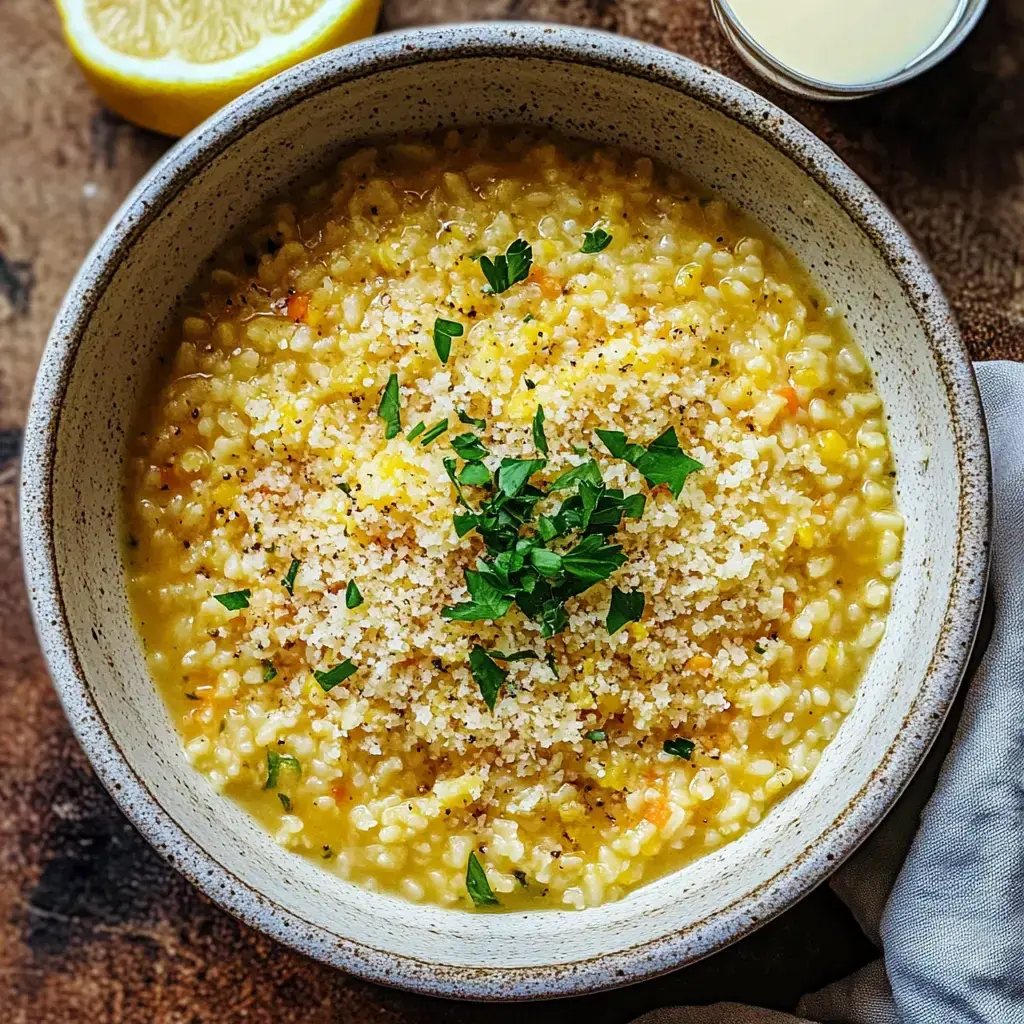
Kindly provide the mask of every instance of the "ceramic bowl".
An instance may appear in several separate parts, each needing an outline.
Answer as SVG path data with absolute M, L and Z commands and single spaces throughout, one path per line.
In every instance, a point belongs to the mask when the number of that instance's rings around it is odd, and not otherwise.
M 548 26 L 495 24 L 422 30 L 376 38 L 315 59 L 277 77 L 237 100 L 170 151 L 127 199 L 85 261 L 56 319 L 40 367 L 25 440 L 22 519 L 26 574 L 40 639 L 69 720 L 98 774 L 130 819 L 164 857 L 221 906 L 290 946 L 368 979 L 448 997 L 527 998 L 581 993 L 637 981 L 694 961 L 741 937 L 791 905 L 832 871 L 876 825 L 913 773 L 943 720 L 967 662 L 985 585 L 989 490 L 985 427 L 972 370 L 939 287 L 908 238 L 872 192 L 815 137 L 766 100 L 706 68 L 656 48 L 600 33 Z M 413 904 L 361 889 L 280 847 L 240 809 L 216 794 L 185 761 L 177 733 L 147 672 L 125 594 L 119 490 L 126 434 L 179 299 L 204 261 L 266 200 L 358 139 L 448 126 L 523 122 L 643 152 L 674 167 L 753 215 L 797 255 L 843 310 L 870 361 L 887 410 L 898 473 L 898 499 L 907 522 L 903 572 L 895 591 L 889 625 L 851 712 L 812 776 L 750 832 L 706 857 L 617 901 L 591 910 L 482 914 Z

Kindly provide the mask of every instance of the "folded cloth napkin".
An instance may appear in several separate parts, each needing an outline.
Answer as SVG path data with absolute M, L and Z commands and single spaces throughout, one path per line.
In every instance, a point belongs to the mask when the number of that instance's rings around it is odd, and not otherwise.
M 951 747 L 935 773 L 925 768 L 876 833 L 833 879 L 833 888 L 848 905 L 867 935 L 880 945 L 883 957 L 851 976 L 801 999 L 796 1016 L 732 1003 L 656 1010 L 635 1024 L 799 1024 L 833 1022 L 848 1024 L 1024 1024 L 1024 365 L 990 361 L 976 365 L 990 435 L 994 490 L 993 548 L 989 599 L 995 610 L 991 639 L 969 687 Z

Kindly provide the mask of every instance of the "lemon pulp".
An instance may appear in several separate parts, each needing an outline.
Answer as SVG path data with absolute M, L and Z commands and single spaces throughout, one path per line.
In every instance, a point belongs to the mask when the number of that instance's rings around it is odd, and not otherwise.
M 380 0 L 262 0 L 258 5 L 248 0 L 58 0 L 66 38 L 88 79 L 108 106 L 136 124 L 171 135 L 182 135 L 240 93 L 286 67 L 371 33 L 379 15 Z

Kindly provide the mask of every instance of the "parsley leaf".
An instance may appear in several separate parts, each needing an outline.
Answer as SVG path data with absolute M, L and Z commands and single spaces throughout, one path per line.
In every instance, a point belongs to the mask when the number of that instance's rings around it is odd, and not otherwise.
M 421 446 L 425 446 L 429 444 L 446 431 L 448 427 L 447 417 L 434 425 L 426 431 L 421 440 Z
M 278 673 L 273 663 L 269 660 L 262 660 L 262 681 L 266 683 L 271 681 L 277 677 Z
M 301 774 L 302 769 L 300 763 L 294 756 L 277 754 L 278 752 L 267 750 L 267 779 L 263 788 L 269 790 L 277 787 L 281 768 L 286 767 Z
M 507 653 L 495 650 L 490 651 L 490 657 L 495 660 L 507 662 L 514 662 L 528 660 L 539 660 L 538 654 L 531 650 L 524 650 L 516 652 Z
M 663 744 L 663 751 L 669 754 L 688 760 L 690 760 L 695 747 L 695 743 L 687 739 L 681 739 L 666 740 Z
M 702 464 L 691 458 L 680 449 L 674 427 L 670 427 L 645 448 L 641 444 L 629 444 L 623 432 L 597 429 L 596 433 L 612 455 L 629 463 L 639 470 L 651 487 L 663 483 L 668 485 L 673 496 L 678 499 L 688 475 L 704 468 Z
M 467 864 L 466 883 L 467 891 L 476 907 L 500 905 L 490 886 L 484 869 L 476 855 L 475 851 L 471 851 Z
M 522 322 L 527 323 L 533 321 L 535 318 L 532 313 L 527 313 L 523 318 Z
M 395 437 L 401 431 L 400 406 L 400 397 L 397 373 L 391 373 L 385 386 L 378 409 L 378 416 L 385 421 L 385 439 L 389 440 Z
M 482 647 L 475 645 L 470 654 L 469 662 L 472 675 L 479 687 L 485 702 L 490 710 L 494 710 L 500 690 L 504 684 L 508 671 L 497 665 Z
M 563 560 L 559 553 L 543 548 L 538 548 L 530 554 L 531 564 L 545 577 L 556 577 L 561 573 Z
M 601 729 L 594 730 L 591 730 L 584 734 L 584 738 L 593 742 L 598 742 L 607 740 L 607 734 L 605 730 Z
M 406 438 L 409 441 L 416 439 L 419 435 L 423 433 L 425 429 L 425 422 L 421 421 L 407 433 Z
M 470 432 L 451 437 L 451 445 L 462 459 L 468 462 L 480 461 L 489 454 L 489 450 L 483 446 L 478 437 Z
M 555 658 L 553 653 L 549 652 L 545 657 L 545 662 L 551 670 L 556 680 L 560 678 Z
M 354 580 L 351 580 L 347 585 L 345 593 L 345 601 L 347 609 L 353 609 L 358 607 L 365 602 Z
M 766 653 L 767 649 L 756 642 L 754 645 L 754 649 L 757 654 L 762 655 Z
M 545 415 L 542 406 L 538 404 L 534 417 L 532 425 L 532 430 L 534 446 L 546 456 L 550 453 L 544 429 Z
M 487 425 L 486 420 L 472 417 L 467 414 L 465 410 L 459 409 L 457 412 L 457 416 L 460 422 L 467 425 L 473 426 L 480 430 L 485 430 Z
M 549 486 L 549 490 L 562 490 L 569 489 L 582 481 L 586 481 L 592 484 L 600 484 L 602 480 L 600 468 L 595 460 L 591 459 L 562 473 Z
M 532 474 L 543 468 L 547 464 L 545 459 L 512 459 L 506 458 L 502 460 L 498 474 L 498 485 L 502 494 L 508 497 L 514 497 L 521 492 Z
M 472 486 L 485 486 L 491 482 L 491 475 L 489 471 L 482 462 L 468 462 L 459 473 L 458 478 L 461 483 Z
M 292 807 L 290 798 L 285 794 L 279 792 L 278 798 L 283 808 L 286 812 L 290 812 Z
M 328 692 L 336 686 L 346 680 L 358 670 L 357 666 L 352 663 L 351 659 L 348 659 L 326 672 L 314 671 L 314 677 L 324 692 Z
M 457 478 L 456 471 L 457 463 L 455 459 L 451 458 L 444 458 L 442 461 L 447 474 L 457 491 L 458 499 L 461 504 L 472 512 L 471 507 L 465 497 L 461 484 Z M 476 525 L 476 521 L 478 518 L 475 513 L 469 517 L 461 517 L 457 515 L 455 518 L 455 523 L 457 531 L 460 537 L 462 536 Z M 475 521 L 464 530 L 459 530 L 459 520 L 471 518 Z
M 604 545 L 602 535 L 592 534 L 584 537 L 574 548 L 562 555 L 562 565 L 565 571 L 589 584 L 600 582 L 606 579 L 626 562 L 626 556 L 619 545 Z
M 292 558 L 288 571 L 282 579 L 282 585 L 287 591 L 292 596 L 294 592 L 294 585 L 299 567 L 301 563 L 298 559 Z
M 450 355 L 451 346 L 453 338 L 463 336 L 464 328 L 461 323 L 444 319 L 438 317 L 435 321 L 433 329 L 433 339 L 436 352 L 442 364 L 446 364 Z
M 241 610 L 250 607 L 251 589 L 244 589 L 236 591 L 222 594 L 213 595 L 222 606 L 231 611 Z
M 611 636 L 629 622 L 639 621 L 642 615 L 645 603 L 645 596 L 641 591 L 625 592 L 616 587 L 612 591 L 610 604 L 606 622 L 607 631 Z
M 516 283 L 525 280 L 529 273 L 532 262 L 532 246 L 523 239 L 517 239 L 508 246 L 504 255 L 497 255 L 493 261 L 487 256 L 481 256 L 479 263 L 492 292 L 498 294 L 507 290 Z
M 560 530 L 557 524 L 550 517 L 544 516 L 540 516 L 537 521 L 537 532 L 543 542 L 547 543 L 559 535 Z
M 443 617 L 451 620 L 472 621 L 483 619 L 495 620 L 506 614 L 513 602 L 513 598 L 495 587 L 482 573 L 466 569 L 465 576 L 466 584 L 472 600 L 443 608 L 441 612 Z
M 591 231 L 586 231 L 584 235 L 584 240 L 579 250 L 582 254 L 592 254 L 601 252 L 609 245 L 613 236 L 600 227 L 596 227 Z

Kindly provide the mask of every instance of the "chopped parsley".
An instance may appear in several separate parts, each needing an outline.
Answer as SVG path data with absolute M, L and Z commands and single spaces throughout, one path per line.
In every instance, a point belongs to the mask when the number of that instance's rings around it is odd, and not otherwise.
M 466 585 L 472 600 L 443 608 L 441 613 L 443 617 L 452 620 L 464 621 L 491 620 L 501 618 L 512 606 L 514 599 L 492 584 L 482 573 L 471 570 L 465 570 Z
M 343 481 L 336 484 L 337 488 L 341 490 L 347 497 L 352 498 L 352 489 L 350 485 Z
M 607 740 L 607 734 L 605 730 L 601 729 L 594 730 L 591 730 L 584 734 L 584 738 L 592 742 L 599 742 Z
M 544 659 L 546 663 L 551 670 L 556 680 L 560 678 L 555 658 L 553 653 L 549 652 Z
M 214 595 L 215 598 L 222 606 L 231 611 L 241 610 L 250 607 L 251 589 L 244 589 L 227 593 Z
M 567 601 L 610 577 L 627 560 L 620 545 L 607 542 L 624 518 L 640 518 L 646 503 L 643 494 L 625 495 L 621 490 L 604 486 L 598 465 L 592 461 L 557 478 L 558 490 L 577 489 L 549 514 L 535 516 L 537 504 L 554 497 L 555 486 L 546 491 L 532 482 L 533 475 L 546 467 L 546 459 L 503 459 L 493 481 L 487 481 L 480 469 L 474 469 L 485 452 L 475 435 L 463 435 L 452 443 L 469 460 L 459 473 L 455 459 L 446 461 L 446 470 L 458 490 L 459 500 L 464 509 L 453 516 L 456 531 L 460 538 L 476 530 L 488 551 L 465 576 L 471 600 L 441 609 L 445 618 L 463 621 L 495 620 L 506 614 L 514 604 L 541 627 L 541 635 L 548 638 L 562 631 L 568 623 Z M 462 484 L 490 487 L 490 493 L 477 511 L 466 498 Z
M 628 442 L 625 434 L 620 431 L 598 429 L 596 433 L 612 455 L 629 463 L 639 470 L 650 486 L 666 483 L 674 498 L 678 497 L 688 476 L 705 467 L 681 451 L 674 428 L 670 427 L 646 447 Z
M 389 440 L 397 436 L 401 429 L 400 404 L 400 395 L 397 373 L 391 373 L 385 386 L 378 409 L 378 415 L 385 423 L 385 439 Z
M 423 433 L 426 428 L 424 422 L 422 420 L 406 434 L 406 439 L 409 441 L 415 440 L 419 435 Z
M 470 416 L 462 408 L 457 411 L 457 416 L 460 422 L 467 425 L 473 426 L 480 430 L 485 430 L 487 425 L 486 420 Z
M 668 754 L 688 760 L 690 760 L 695 747 L 695 743 L 687 739 L 678 739 L 666 740 L 663 744 L 663 751 Z
M 606 621 L 607 631 L 611 636 L 629 622 L 639 621 L 642 615 L 645 603 L 645 596 L 641 591 L 625 592 L 616 587 L 612 591 L 610 605 Z
M 468 509 L 472 509 L 466 498 L 456 474 L 457 464 L 457 460 L 453 458 L 444 458 L 442 462 L 447 474 L 457 491 L 459 503 Z M 470 518 L 468 517 L 460 517 L 457 513 L 454 518 L 454 522 L 459 536 L 463 536 L 468 530 L 473 528 L 474 522 L 467 526 L 465 530 L 460 530 L 460 519 Z
M 468 462 L 463 468 L 458 475 L 458 479 L 460 483 L 471 486 L 485 486 L 491 482 L 491 473 L 482 462 Z
M 276 788 L 282 767 L 288 768 L 301 774 L 302 770 L 300 762 L 294 756 L 278 754 L 278 752 L 267 750 L 267 778 L 264 786 L 264 790 Z
M 588 584 L 598 583 L 608 578 L 614 571 L 625 563 L 626 557 L 619 545 L 606 545 L 601 534 L 588 534 L 574 548 L 561 556 L 561 567 L 567 572 Z
M 357 666 L 352 663 L 351 659 L 348 659 L 326 672 L 314 671 L 314 678 L 324 692 L 328 692 L 336 686 L 343 682 L 357 671 Z
M 514 662 L 528 660 L 539 660 L 538 654 L 531 650 L 525 650 L 507 653 L 495 650 L 489 651 L 491 659 L 507 662 Z
M 278 673 L 271 660 L 262 660 L 262 680 L 264 683 L 269 682 L 276 678 Z
M 436 439 L 447 430 L 448 426 L 447 417 L 428 429 L 421 439 L 421 446 L 426 446 Z
M 463 335 L 465 329 L 461 323 L 440 318 L 435 319 L 433 330 L 433 339 L 436 352 L 442 364 L 446 364 L 450 355 L 452 339 Z
M 591 231 L 586 231 L 584 235 L 584 240 L 579 250 L 582 254 L 592 254 L 601 252 L 609 245 L 613 236 L 598 226 Z
M 495 256 L 493 261 L 485 255 L 481 256 L 479 263 L 491 291 L 495 294 L 499 294 L 507 290 L 513 285 L 526 279 L 529 274 L 532 262 L 532 246 L 523 239 L 516 239 L 507 248 L 505 254 Z
M 556 478 L 549 486 L 550 490 L 570 489 L 583 481 L 596 485 L 600 485 L 602 480 L 600 469 L 595 461 L 591 459 L 578 466 L 566 471 Z
M 522 323 L 527 323 L 533 321 L 535 318 L 532 313 L 528 313 L 523 319 Z
M 509 671 L 500 667 L 481 646 L 475 645 L 470 654 L 469 662 L 472 675 L 479 687 L 484 700 L 488 707 L 492 712 L 496 704 L 498 696 Z
M 468 462 L 480 461 L 490 453 L 483 445 L 477 435 L 470 433 L 464 433 L 451 438 L 451 446 L 461 458 Z
M 550 453 L 544 429 L 545 416 L 542 405 L 538 404 L 532 423 L 532 434 L 535 447 L 546 456 Z
M 362 605 L 364 601 L 363 597 L 354 580 L 351 580 L 347 585 L 345 593 L 345 601 L 347 609 L 353 609 Z
M 289 595 L 293 595 L 294 589 L 294 585 L 299 567 L 301 563 L 298 559 L 293 558 L 286 574 L 282 579 L 282 585 L 287 591 Z
M 762 655 L 766 653 L 767 649 L 756 642 L 754 645 L 754 649 L 757 654 Z
M 521 492 L 532 474 L 543 468 L 547 464 L 545 459 L 514 459 L 504 458 L 501 463 L 498 473 L 497 482 L 501 494 L 509 498 L 513 498 Z
M 290 812 L 292 808 L 291 800 L 288 795 L 279 792 L 278 798 L 283 808 L 286 812 Z
M 535 390 L 537 386 L 535 382 L 528 378 L 524 378 L 524 382 L 528 390 Z
M 500 905 L 490 886 L 484 869 L 475 852 L 471 851 L 468 861 L 466 876 L 466 885 L 467 891 L 476 907 Z

